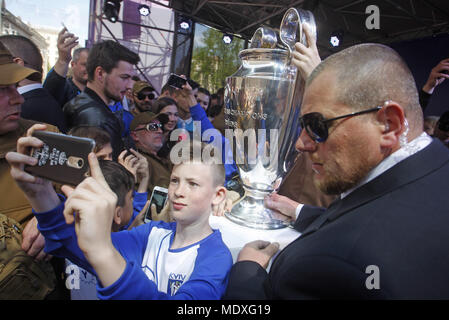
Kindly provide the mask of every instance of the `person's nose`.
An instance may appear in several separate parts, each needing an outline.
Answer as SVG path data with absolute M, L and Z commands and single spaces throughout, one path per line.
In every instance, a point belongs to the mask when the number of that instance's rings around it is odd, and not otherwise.
M 310 137 L 307 133 L 305 129 L 304 128 L 301 132 L 301 133 L 296 142 L 295 147 L 297 151 L 306 152 L 311 152 L 315 151 L 317 147 L 317 143 L 312 139 Z
M 185 189 L 184 183 L 180 182 L 176 185 L 176 186 L 174 190 L 174 194 L 176 198 L 182 198 L 184 197 L 184 193 Z
M 20 94 L 19 93 L 15 87 L 10 89 L 9 100 L 10 105 L 18 105 L 18 104 L 22 105 L 24 102 L 25 101 L 22 95 Z

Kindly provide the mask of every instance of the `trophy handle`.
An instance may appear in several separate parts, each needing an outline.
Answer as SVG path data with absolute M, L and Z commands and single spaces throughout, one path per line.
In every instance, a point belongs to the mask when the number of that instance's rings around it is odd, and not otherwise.
M 312 32 L 316 40 L 316 25 L 315 21 L 314 16 L 311 11 L 307 10 L 293 8 L 289 8 L 284 15 L 281 22 L 280 31 L 280 38 L 282 42 L 288 48 L 290 56 L 294 50 L 295 43 L 300 42 L 307 46 L 308 46 L 307 40 L 303 31 L 303 24 L 307 24 Z

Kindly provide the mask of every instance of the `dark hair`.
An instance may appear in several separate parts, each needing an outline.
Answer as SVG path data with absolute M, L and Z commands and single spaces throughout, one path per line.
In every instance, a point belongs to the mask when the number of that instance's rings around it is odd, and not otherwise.
M 88 80 L 93 81 L 96 68 L 100 66 L 108 73 L 110 73 L 112 69 L 117 67 L 119 61 L 125 61 L 134 65 L 136 65 L 140 60 L 139 54 L 138 55 L 119 43 L 112 40 L 108 40 L 95 44 L 90 50 L 88 58 L 86 67 L 88 75 Z
M 207 116 L 210 117 L 215 117 L 219 115 L 221 111 L 223 106 L 218 104 L 217 104 L 210 106 L 206 111 Z
M 38 81 L 42 81 L 43 65 L 43 59 L 40 51 L 38 47 L 29 39 L 25 37 L 18 35 L 4 35 L 0 36 L 0 40 L 3 44 L 13 56 L 15 58 L 21 58 L 24 62 L 25 66 L 37 71 L 41 74 L 40 77 L 36 77 L 36 75 L 32 75 L 34 76 L 33 80 Z
M 118 199 L 117 202 L 117 206 L 124 207 L 125 203 L 126 196 L 129 191 L 134 189 L 135 181 L 134 177 L 125 167 L 118 163 L 113 161 L 107 160 L 103 160 L 99 159 L 99 164 L 105 179 L 111 189 L 116 195 Z
M 94 153 L 96 153 L 102 149 L 107 144 L 111 143 L 111 139 L 108 132 L 98 127 L 92 126 L 78 126 L 72 128 L 68 133 L 69 135 L 81 137 L 90 138 L 94 140 L 96 144 L 94 149 Z
M 79 48 L 78 48 L 73 51 L 72 56 L 72 61 L 75 62 L 79 60 L 80 56 L 81 53 L 85 51 L 86 52 L 89 54 L 89 48 L 83 47 Z
M 156 112 L 156 114 L 160 113 L 162 109 L 169 105 L 174 105 L 178 108 L 177 102 L 173 99 L 169 97 L 159 97 L 153 104 L 153 110 L 157 111 Z
M 442 114 L 437 123 L 438 129 L 445 132 L 449 131 L 449 111 L 447 111 Z
M 206 89 L 202 87 L 201 86 L 198 90 L 198 92 L 200 92 L 210 97 L 211 97 L 211 96 L 210 92 Z
M 161 90 L 161 94 L 162 94 L 167 91 L 168 91 L 169 95 L 172 96 L 176 91 L 176 89 L 171 86 L 167 84 L 164 85 Z

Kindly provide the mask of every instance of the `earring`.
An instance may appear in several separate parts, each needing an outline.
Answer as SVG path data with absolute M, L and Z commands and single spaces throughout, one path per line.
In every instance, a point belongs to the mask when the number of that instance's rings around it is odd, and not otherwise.
M 406 129 L 405 130 L 401 135 L 399 138 L 400 146 L 402 147 L 406 146 L 408 142 L 407 139 L 407 135 L 409 131 L 409 125 L 407 119 L 404 120 L 404 125 Z

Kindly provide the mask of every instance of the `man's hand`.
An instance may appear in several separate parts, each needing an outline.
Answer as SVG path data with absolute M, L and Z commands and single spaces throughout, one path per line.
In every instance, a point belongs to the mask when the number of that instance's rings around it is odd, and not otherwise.
M 182 89 L 176 89 L 176 94 L 175 92 L 177 102 L 179 107 L 186 113 L 190 113 L 190 107 L 196 106 L 197 102 L 197 101 L 192 91 L 192 89 L 187 80 L 185 84 L 186 85 L 183 85 Z M 187 79 L 184 75 L 181 75 L 182 78 Z
M 123 165 L 126 169 L 134 175 L 135 179 L 139 184 L 137 192 L 142 193 L 147 191 L 150 177 L 148 160 L 141 154 L 133 149 L 128 150 L 132 153 L 125 157 L 127 150 L 122 151 L 118 158 L 118 162 Z
M 33 148 L 39 148 L 43 146 L 43 141 L 31 136 L 35 130 L 45 130 L 47 126 L 39 124 L 35 124 L 27 131 L 27 135 L 18 139 L 17 144 L 17 152 L 10 152 L 6 154 L 6 159 L 10 165 L 11 169 L 11 175 L 23 192 L 32 207 L 38 212 L 45 212 L 53 209 L 61 202 L 53 188 L 51 182 L 45 179 L 36 177 L 24 171 L 25 164 L 33 166 L 37 164 L 37 159 L 30 156 L 31 150 Z
M 311 34 L 311 30 L 309 29 L 308 25 L 304 25 L 303 29 L 307 39 L 308 47 L 299 42 L 295 43 L 295 50 L 292 54 L 292 60 L 293 64 L 297 67 L 303 79 L 306 80 L 314 69 L 321 61 L 318 50 L 316 44 L 316 36 Z
M 445 79 L 449 79 L 449 58 L 448 58 L 441 61 L 432 69 L 427 81 L 423 87 L 422 90 L 428 94 L 432 94 L 435 88 L 442 83 Z
M 123 150 L 118 157 L 118 163 L 119 163 L 123 166 L 130 172 L 131 172 L 136 180 L 137 182 L 137 176 L 138 162 L 139 158 L 132 154 L 125 156 L 127 154 L 127 150 Z
M 45 240 L 41 233 L 39 231 L 37 227 L 37 220 L 34 216 L 27 224 L 24 229 L 22 233 L 22 249 L 29 255 L 37 260 L 44 260 L 48 261 L 52 256 L 47 254 L 44 252 Z
M 145 220 L 145 214 L 147 210 L 149 205 L 150 205 L 150 201 L 148 200 L 143 208 L 136 217 L 128 228 L 128 230 L 130 230 L 134 228 L 144 224 L 145 223 L 144 218 Z
M 273 210 L 285 216 L 294 221 L 296 220 L 296 209 L 299 204 L 293 200 L 287 197 L 280 195 L 276 193 L 273 193 L 265 197 L 264 202 L 265 207 L 269 209 Z
M 260 264 L 265 270 L 268 266 L 270 259 L 278 252 L 279 248 L 279 244 L 276 242 L 271 243 L 267 241 L 257 240 L 246 244 L 240 252 L 238 256 L 237 261 L 252 261 Z
M 62 77 L 66 77 L 68 71 L 68 67 L 70 62 L 72 58 L 71 52 L 73 48 L 77 46 L 79 42 L 78 41 L 79 38 L 73 34 L 68 32 L 68 31 L 65 27 L 59 32 L 57 41 L 58 55 L 58 59 L 54 67 L 55 72 Z
M 91 173 L 91 177 L 87 178 L 74 189 L 70 186 L 64 185 L 61 190 L 68 196 L 63 213 L 67 224 L 75 223 L 75 231 L 77 235 L 78 243 L 86 258 L 96 271 L 103 286 L 108 286 L 115 282 L 122 274 L 126 266 L 126 262 L 112 244 L 111 235 L 111 228 L 114 214 L 117 202 L 117 197 L 114 192 L 110 189 L 103 175 L 97 159 L 94 153 L 90 153 L 88 157 Z

